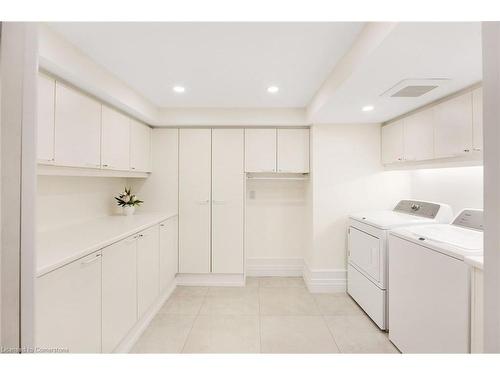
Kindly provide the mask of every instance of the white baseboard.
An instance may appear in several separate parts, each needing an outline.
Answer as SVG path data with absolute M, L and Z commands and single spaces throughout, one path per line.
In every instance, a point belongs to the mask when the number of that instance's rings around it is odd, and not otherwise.
M 347 286 L 347 269 L 312 269 L 305 263 L 303 271 L 303 277 L 308 289 L 311 293 L 337 293 L 346 292 Z
M 303 275 L 304 262 L 302 258 L 248 258 L 246 261 L 246 275 L 255 277 L 272 276 L 290 277 Z
M 242 274 L 178 274 L 176 278 L 176 284 L 184 286 L 245 286 L 245 276 Z
M 134 326 L 129 332 L 126 337 L 122 340 L 118 346 L 114 351 L 114 353 L 128 353 L 132 348 L 153 319 L 156 315 L 165 302 L 171 295 L 176 288 L 176 284 L 175 279 L 161 296 L 157 300 L 145 314 Z

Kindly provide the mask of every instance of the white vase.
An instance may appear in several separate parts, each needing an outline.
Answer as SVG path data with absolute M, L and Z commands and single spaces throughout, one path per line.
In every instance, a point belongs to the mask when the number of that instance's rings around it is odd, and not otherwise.
M 124 206 L 123 209 L 123 214 L 126 216 L 130 216 L 134 214 L 135 210 L 135 206 Z

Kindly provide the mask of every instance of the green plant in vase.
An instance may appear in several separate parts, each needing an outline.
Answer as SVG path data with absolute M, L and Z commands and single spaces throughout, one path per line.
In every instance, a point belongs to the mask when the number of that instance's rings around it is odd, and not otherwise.
M 131 188 L 126 188 L 125 186 L 124 192 L 120 193 L 120 195 L 114 198 L 117 202 L 118 206 L 122 207 L 124 215 L 129 216 L 134 214 L 136 206 L 140 206 L 144 201 L 138 199 L 136 195 L 131 193 Z

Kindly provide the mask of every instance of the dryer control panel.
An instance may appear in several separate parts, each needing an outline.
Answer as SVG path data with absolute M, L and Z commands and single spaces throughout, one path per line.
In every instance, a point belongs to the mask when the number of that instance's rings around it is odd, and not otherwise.
M 465 209 L 458 214 L 454 220 L 452 224 L 458 226 L 483 231 L 483 210 Z
M 401 212 L 407 214 L 433 219 L 436 218 L 441 206 L 435 203 L 421 201 L 403 200 L 398 203 L 394 209 L 394 211 Z

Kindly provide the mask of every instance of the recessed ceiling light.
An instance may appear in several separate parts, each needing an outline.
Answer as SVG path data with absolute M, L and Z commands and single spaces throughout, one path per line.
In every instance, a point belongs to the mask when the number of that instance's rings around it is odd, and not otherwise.
M 279 91 L 279 87 L 277 86 L 269 86 L 267 89 L 268 93 L 272 93 L 273 94 L 278 92 Z
M 367 105 L 363 107 L 362 106 L 362 111 L 367 112 L 371 111 L 375 108 L 374 107 L 373 105 Z
M 185 87 L 181 86 L 174 86 L 173 89 L 174 92 L 179 93 L 184 93 L 185 91 Z

